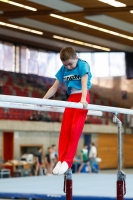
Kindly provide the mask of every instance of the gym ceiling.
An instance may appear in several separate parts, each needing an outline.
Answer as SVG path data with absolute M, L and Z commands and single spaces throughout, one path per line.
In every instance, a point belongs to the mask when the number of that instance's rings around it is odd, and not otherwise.
M 43 48 L 52 51 L 58 51 L 64 46 L 72 46 L 78 51 L 103 52 L 133 52 L 133 0 L 64 0 L 0 0 L 0 40 L 4 41 L 13 42 L 16 44 L 20 44 L 33 46 L 39 48 Z

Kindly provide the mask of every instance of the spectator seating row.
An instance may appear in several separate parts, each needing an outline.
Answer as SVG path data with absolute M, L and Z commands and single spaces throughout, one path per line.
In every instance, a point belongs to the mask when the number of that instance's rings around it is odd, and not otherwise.
M 15 109 L 10 109 L 12 108 L 8 109 L 0 108 L 0 119 L 4 119 L 7 120 L 5 119 L 12 120 L 28 120 L 29 118 L 33 113 L 33 111 L 29 110 Z
M 17 87 L 13 85 L 7 86 L 9 85 L 4 85 L 2 88 L 3 94 L 6 95 L 10 95 L 21 96 L 38 98 L 40 97 L 40 94 L 36 91 L 27 91 L 29 90 L 24 88 L 23 90 L 19 87 Z

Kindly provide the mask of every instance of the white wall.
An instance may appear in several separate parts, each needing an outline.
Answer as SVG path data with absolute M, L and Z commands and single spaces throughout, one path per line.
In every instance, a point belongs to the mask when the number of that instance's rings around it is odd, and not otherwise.
M 35 132 L 31 131 L 33 132 L 28 131 L 30 132 L 19 131 L 15 131 L 14 134 L 14 158 L 18 158 L 22 155 L 19 154 L 21 153 L 20 150 L 20 146 L 23 145 L 28 145 L 26 146 L 35 145 L 42 145 L 43 147 L 43 154 L 45 154 L 47 150 L 47 148 L 53 144 L 58 144 L 58 137 L 59 133 L 57 132 L 51 133 L 53 132 Z
M 39 145 L 43 145 L 44 151 L 44 155 L 46 152 L 48 147 L 52 145 L 52 144 L 56 144 L 58 147 L 58 140 L 60 129 L 60 123 L 56 123 L 36 122 L 16 121 L 10 121 L 0 120 L 0 158 L 2 157 L 2 153 L 3 141 L 2 133 L 5 131 L 10 131 L 14 132 L 14 158 L 19 158 L 20 156 L 20 145 L 32 145 L 30 144 Z M 91 141 L 97 144 L 97 137 L 98 133 L 103 133 L 107 134 L 112 133 L 117 134 L 117 125 L 95 125 L 85 124 L 84 128 L 83 133 L 87 134 L 91 134 Z M 80 153 L 84 143 L 84 139 L 81 135 L 77 149 L 77 154 L 81 154 Z

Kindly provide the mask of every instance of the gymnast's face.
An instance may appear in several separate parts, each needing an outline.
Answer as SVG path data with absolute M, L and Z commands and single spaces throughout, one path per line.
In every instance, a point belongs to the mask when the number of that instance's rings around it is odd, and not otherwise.
M 62 61 L 62 62 L 64 65 L 68 70 L 72 70 L 76 67 L 78 59 L 78 57 L 74 58 L 76 59 L 69 59 L 65 61 Z

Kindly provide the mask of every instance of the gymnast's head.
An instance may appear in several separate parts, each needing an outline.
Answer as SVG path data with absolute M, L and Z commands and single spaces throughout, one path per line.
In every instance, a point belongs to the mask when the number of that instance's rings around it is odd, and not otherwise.
M 78 57 L 76 52 L 74 48 L 70 47 L 65 47 L 61 49 L 60 54 L 60 58 L 64 66 L 69 70 L 73 70 L 77 65 Z

